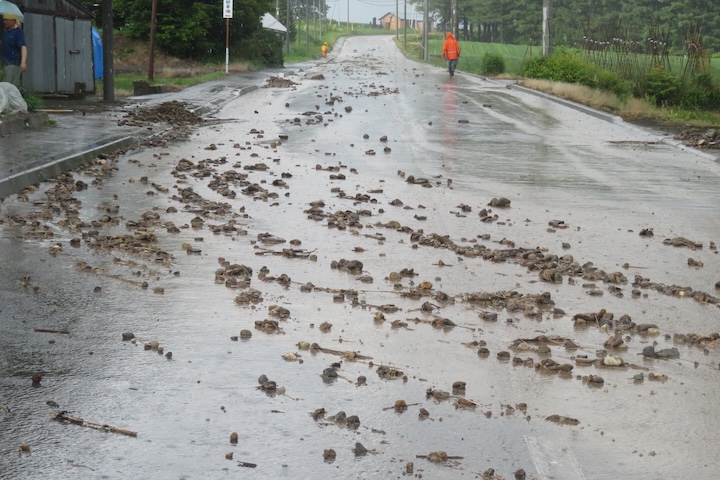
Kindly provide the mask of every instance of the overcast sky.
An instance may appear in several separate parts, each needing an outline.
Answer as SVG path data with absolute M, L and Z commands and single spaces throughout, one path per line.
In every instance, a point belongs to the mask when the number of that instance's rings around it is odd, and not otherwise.
M 350 11 L 350 21 L 360 23 L 371 23 L 373 18 L 379 18 L 383 16 L 388 12 L 395 13 L 396 7 L 396 0 L 326 0 L 329 10 L 328 17 L 342 22 L 346 22 L 348 17 L 348 3 Z M 403 19 L 404 0 L 399 0 L 399 17 Z M 411 19 L 414 9 L 413 5 L 407 4 L 407 17 Z

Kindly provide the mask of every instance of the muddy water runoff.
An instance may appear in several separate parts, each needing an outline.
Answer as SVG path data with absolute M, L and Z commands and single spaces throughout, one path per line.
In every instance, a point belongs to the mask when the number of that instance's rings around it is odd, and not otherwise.
M 189 227 L 194 216 L 203 217 L 205 226 L 169 233 L 159 224 L 154 227 L 159 248 L 174 256 L 168 265 L 118 251 L 102 252 L 69 242 L 81 234 L 62 227 L 60 210 L 37 220 L 55 234 L 51 239 L 27 238 L 28 228 L 8 219 L 41 211 L 50 182 L 24 198 L 7 199 L 2 207 L 0 286 L 0 403 L 10 410 L 0 412 L 0 478 L 118 478 L 199 479 L 230 478 L 483 478 L 512 478 L 519 469 L 536 479 L 711 479 L 720 473 L 718 348 L 674 343 L 673 334 L 718 332 L 719 308 L 690 298 L 690 289 L 715 295 L 719 259 L 709 242 L 720 240 L 720 168 L 714 161 L 659 143 L 656 135 L 609 122 L 482 79 L 423 66 L 402 58 L 388 38 L 350 38 L 328 60 L 287 77 L 298 84 L 289 88 L 264 88 L 231 102 L 216 117 L 224 121 L 195 129 L 186 141 L 120 156 L 116 171 L 100 185 L 72 194 L 82 202 L 79 215 L 86 222 L 100 219 L 108 205 L 119 205 L 119 224 L 99 228 L 101 235 L 133 234 L 124 225 L 153 209 L 164 222 Z M 537 249 L 545 255 L 571 255 L 580 266 L 590 262 L 606 272 L 621 272 L 629 281 L 615 284 L 563 275 L 561 283 L 549 283 L 518 261 L 495 262 L 411 240 L 418 231 L 448 236 L 456 246 Z M 612 329 L 574 325 L 573 315 L 601 311 L 657 325 L 659 333 L 622 332 L 627 349 L 605 349 Z M 253 268 L 250 287 L 261 292 L 262 302 L 241 307 L 234 299 L 247 288 L 232 289 L 214 281 L 220 258 Z M 555 306 L 512 310 L 463 301 L 464 294 L 514 291 L 527 296 L 548 292 Z M 136 438 L 52 420 L 48 401 L 83 419 L 136 431 Z M 208 186 L 214 177 L 232 169 L 266 190 L 245 195 L 246 185 L 229 185 L 236 198 L 223 197 Z M 538 353 L 538 342 L 512 351 L 511 342 L 543 335 L 572 339 L 578 350 L 550 342 L 550 353 Z M 270 304 L 290 310 L 278 334 L 257 330 L 254 322 L 269 319 Z M 328 228 L 327 213 L 370 211 L 346 229 Z M 667 295 L 649 287 L 632 296 L 634 275 L 689 292 Z M 191 168 L 183 181 L 170 173 L 181 159 L 209 161 L 206 177 Z M 677 360 L 644 359 L 640 352 L 650 346 L 679 349 Z M 602 358 L 600 350 L 627 363 L 621 367 L 579 364 L 577 357 Z M 495 221 L 481 222 L 478 214 L 496 196 L 512 200 L 510 208 L 490 208 Z M 362 273 L 349 273 L 330 266 L 341 259 L 362 261 Z M 662 240 L 681 236 L 703 245 L 701 249 L 667 246 Z M 575 366 L 570 373 L 535 368 L 548 359 Z M 360 419 L 356 429 L 330 419 L 341 410 Z M 235 220 L 239 231 L 233 234 L 213 234 L 209 227 Z M 259 391 L 258 377 L 264 374 L 286 393 Z M 231 213 L 214 216 L 203 201 L 227 202 Z M 324 217 L 313 220 L 305 213 L 314 201 L 324 200 Z M 384 379 L 377 374 L 379 364 L 402 371 L 404 378 Z M 201 203 L 180 203 L 180 189 L 192 187 Z M 438 464 L 416 456 L 440 451 L 454 458 Z M 142 346 L 153 339 L 173 355 L 171 360 Z M 578 419 L 578 425 L 561 425 L 545 420 L 553 414 Z M 264 245 L 257 236 L 267 232 L 288 242 Z M 442 401 L 426 396 L 428 388 L 452 394 Z M 318 343 L 322 351 L 299 350 L 298 342 Z M 457 326 L 437 329 L 431 321 L 446 318 Z M 69 334 L 35 333 L 34 328 L 65 329 Z M 372 358 L 355 360 L 331 353 L 328 349 Z M 337 361 L 337 379 L 320 376 Z M 413 269 L 416 276 L 388 279 L 403 269 Z M 429 188 L 406 181 L 409 176 L 428 179 Z M 252 331 L 252 339 L 233 341 L 243 328 Z M 398 307 L 376 320 L 381 304 Z M 485 342 L 490 354 L 483 358 L 474 342 Z M 340 290 L 356 290 L 354 297 L 334 298 Z M 603 385 L 582 380 L 592 374 L 604 378 Z M 139 342 L 122 341 L 122 332 L 133 332 Z M 292 280 L 287 286 L 270 279 L 284 274 Z M 43 372 L 41 385 L 32 386 L 32 373 Z M 326 449 L 336 450 L 335 461 L 323 461 Z M 315 420 L 309 414 L 322 406 L 327 414 Z M 464 392 L 451 390 L 455 381 L 467 382 Z M 90 184 L 93 178 L 76 171 L 74 178 Z M 18 454 L 20 443 L 29 443 L 32 453 Z M 481 319 L 482 313 L 497 313 L 497 322 Z M 405 411 L 392 408 L 399 399 L 410 405 Z M 277 254 L 295 248 L 300 259 Z M 93 273 L 77 269 L 78 261 L 93 267 Z M 355 456 L 356 441 L 370 452 Z M 638 235 L 643 228 L 653 228 L 653 238 Z M 297 353 L 299 361 L 284 361 L 285 353 Z M 51 255 L 49 248 L 59 241 L 63 249 Z M 704 264 L 702 268 L 688 266 L 688 257 Z M 268 170 L 243 170 L 263 162 Z M 423 281 L 433 286 L 414 296 Z M 664 375 L 664 381 L 649 381 L 649 374 Z M 498 359 L 499 351 L 510 351 L 509 360 Z M 187 255 L 183 242 L 200 251 Z M 439 291 L 456 300 L 441 302 Z M 461 398 L 477 404 L 463 409 Z M 314 291 L 299 290 L 310 281 Z

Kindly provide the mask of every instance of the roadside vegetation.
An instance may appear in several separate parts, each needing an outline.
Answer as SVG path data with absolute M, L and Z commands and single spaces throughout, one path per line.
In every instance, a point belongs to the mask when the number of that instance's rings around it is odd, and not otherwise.
M 290 44 L 290 49 L 289 54 L 285 56 L 285 63 L 297 63 L 309 60 L 321 58 L 321 47 L 323 42 L 327 42 L 332 49 L 339 38 L 343 37 L 361 35 L 387 35 L 394 34 L 395 30 L 388 30 L 367 25 L 340 23 L 336 22 L 326 23 L 319 25 L 311 22 L 306 30 L 306 23 L 296 24 L 291 30 L 291 35 L 294 39 Z M 294 35 L 293 30 L 299 32 Z
M 524 84 L 559 91 L 583 103 L 603 104 L 605 109 L 618 113 L 628 109 L 652 112 L 663 120 L 717 123 L 715 111 L 720 107 L 720 60 L 716 55 L 711 62 L 709 52 L 720 51 L 720 13 L 709 0 L 678 0 L 671 2 L 628 2 L 619 0 L 556 2 L 553 8 L 553 36 L 555 45 L 566 45 L 549 58 L 542 58 L 539 44 L 542 34 L 542 4 L 536 1 L 519 0 L 511 5 L 499 5 L 496 0 L 468 0 L 458 6 L 457 15 L 452 19 L 450 1 L 430 0 L 427 7 L 433 22 L 443 32 L 451 29 L 451 21 L 456 21 L 463 53 L 459 68 L 469 72 L 500 78 L 529 78 Z M 183 81 L 174 73 L 160 74 L 154 82 L 181 87 L 210 79 L 223 70 L 227 37 L 232 63 L 242 62 L 243 68 L 258 69 L 320 58 L 320 45 L 326 40 L 332 47 L 341 35 L 393 34 L 394 30 L 327 20 L 333 11 L 327 2 L 248 0 L 233 3 L 232 18 L 227 29 L 222 2 L 206 2 L 199 0 L 174 0 L 158 3 L 156 44 L 157 50 L 188 61 L 200 62 L 207 71 L 199 70 L 189 75 L 192 79 Z M 127 38 L 147 43 L 150 35 L 151 15 L 147 0 L 116 0 L 113 4 L 113 25 Z M 399 43 L 410 58 L 422 58 L 419 32 L 401 29 Z M 286 35 L 262 27 L 261 16 L 270 11 L 288 28 L 289 45 L 285 45 Z M 431 63 L 441 65 L 442 34 L 433 34 L 428 48 Z M 118 89 L 127 92 L 143 72 L 119 71 Z M 100 28 L 103 18 L 99 3 L 92 0 L 78 0 L 93 12 Z M 649 107 L 638 108 L 635 104 L 647 102 Z M 560 88 L 559 83 L 577 86 Z
M 525 87 L 541 91 L 618 115 L 627 120 L 644 121 L 652 123 L 707 126 L 720 124 L 720 105 L 714 102 L 720 101 L 720 58 L 714 58 L 711 64 L 711 75 L 699 76 L 699 81 L 688 89 L 686 98 L 678 94 L 686 86 L 671 73 L 680 70 L 681 66 L 678 59 L 671 58 L 672 72 L 649 72 L 641 95 L 638 86 L 619 77 L 616 73 L 602 69 L 582 59 L 579 51 L 560 47 L 552 57 L 542 58 L 540 46 L 510 45 L 493 43 L 461 42 L 462 51 L 460 70 L 493 78 L 514 80 Z M 170 91 L 225 77 L 224 63 L 201 63 L 177 59 L 159 51 L 156 62 L 158 66 L 153 84 L 165 84 Z M 146 43 L 128 40 L 118 33 L 119 40 L 116 55 L 119 64 L 115 78 L 116 96 L 128 96 L 133 94 L 133 82 L 146 79 Z M 348 30 L 345 24 L 325 26 L 322 36 L 311 23 L 306 41 L 304 34 L 290 45 L 290 54 L 285 57 L 285 63 L 296 63 L 321 58 L 320 47 L 326 40 L 332 48 L 339 38 L 346 36 Z M 402 28 L 395 43 L 409 58 L 423 59 L 419 33 L 409 29 L 406 39 Z M 430 63 L 444 67 L 440 54 L 442 46 L 442 34 L 433 34 L 430 39 Z M 352 35 L 392 35 L 395 31 L 353 25 L 351 31 Z M 234 61 L 229 66 L 230 73 L 238 73 L 260 69 L 261 65 L 248 61 Z M 102 82 L 98 82 L 99 93 L 102 93 Z
M 638 120 L 661 124 L 676 124 L 702 126 L 720 125 L 720 56 L 716 54 L 709 63 L 708 73 L 683 78 L 679 75 L 685 68 L 682 55 L 669 55 L 663 65 L 630 79 L 624 78 L 617 72 L 602 68 L 584 58 L 582 50 L 558 46 L 550 57 L 543 58 L 540 46 L 461 41 L 462 53 L 459 69 L 463 71 L 500 79 L 511 79 L 526 87 L 538 90 L 618 115 L 628 120 Z M 363 25 L 311 23 L 307 26 L 303 23 L 296 23 L 290 33 L 294 39 L 289 46 L 281 45 L 284 64 L 296 63 L 321 58 L 321 43 L 328 42 L 332 49 L 339 38 L 350 35 L 393 35 L 396 31 Z M 161 52 L 154 82 L 177 90 L 200 83 L 221 78 L 225 75 L 223 61 L 200 63 L 189 60 L 179 60 Z M 133 93 L 133 82 L 146 79 L 145 66 L 125 60 L 131 58 L 147 58 L 147 52 L 142 51 L 147 42 L 131 41 L 118 32 L 121 48 L 115 56 L 120 62 L 115 81 L 117 96 L 127 96 Z M 421 32 L 401 29 L 395 43 L 408 57 L 422 60 Z M 440 32 L 431 34 L 429 42 L 429 63 L 444 67 L 440 54 L 444 35 Z M 262 62 L 234 59 L 229 68 L 231 73 L 263 69 Z M 636 57 L 636 64 L 653 60 Z M 278 35 L 278 39 L 281 43 L 284 37 Z
M 668 55 L 666 66 L 651 68 L 649 58 L 634 59 L 638 63 L 648 63 L 647 70 L 636 68 L 643 73 L 630 79 L 624 78 L 618 72 L 602 68 L 583 58 L 582 50 L 558 47 L 552 55 L 544 58 L 539 46 L 515 45 L 461 41 L 462 56 L 458 68 L 462 71 L 504 80 L 510 79 L 525 87 L 541 91 L 618 115 L 627 120 L 648 122 L 663 125 L 704 126 L 720 125 L 720 55 L 716 54 L 710 61 L 708 72 L 685 78 L 680 75 L 685 70 L 687 59 L 680 55 Z M 445 66 L 440 56 L 444 34 L 440 33 L 429 36 L 429 63 L 439 66 Z M 419 43 L 409 41 L 406 49 L 402 36 L 396 43 L 407 56 L 420 60 L 422 56 L 422 49 Z
M 332 47 L 340 37 L 355 35 L 388 35 L 390 31 L 365 25 L 351 24 L 349 28 L 346 23 L 330 23 L 320 24 L 311 22 L 306 30 L 306 23 L 297 23 L 294 30 L 300 30 L 300 34 L 294 35 L 295 39 L 289 46 L 289 55 L 286 45 L 281 45 L 284 60 L 280 65 L 301 62 L 321 58 L 321 45 L 326 41 Z M 213 58 L 203 62 L 175 57 L 159 48 L 155 52 L 155 75 L 151 85 L 166 85 L 169 90 L 179 90 L 208 81 L 220 79 L 225 76 L 224 58 Z M 120 97 L 132 95 L 134 81 L 147 81 L 147 60 L 149 56 L 148 42 L 132 39 L 121 31 L 115 31 L 114 36 L 115 82 L 115 94 Z M 262 62 L 241 59 L 231 48 L 230 55 L 231 61 L 228 68 L 229 73 L 239 73 L 259 70 L 267 66 Z M 102 82 L 98 81 L 96 87 L 101 95 Z M 285 37 L 280 34 L 274 34 L 280 42 Z

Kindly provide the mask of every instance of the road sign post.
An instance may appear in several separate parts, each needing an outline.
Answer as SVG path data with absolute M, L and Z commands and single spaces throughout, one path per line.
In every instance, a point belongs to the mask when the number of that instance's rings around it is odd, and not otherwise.
M 233 16 L 233 0 L 223 0 L 223 16 L 226 20 L 226 40 L 225 63 L 225 73 L 228 74 L 229 72 L 229 32 L 230 20 Z

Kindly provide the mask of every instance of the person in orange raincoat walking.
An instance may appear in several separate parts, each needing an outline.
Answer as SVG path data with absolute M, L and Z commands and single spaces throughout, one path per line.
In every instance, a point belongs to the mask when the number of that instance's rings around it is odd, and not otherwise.
M 321 48 L 321 50 L 323 58 L 326 58 L 327 56 L 328 49 L 329 47 L 327 42 L 324 42 Z
M 454 76 L 454 72 L 457 66 L 458 60 L 460 58 L 460 54 L 461 50 L 459 45 L 452 33 L 448 32 L 442 48 L 442 59 L 448 61 L 448 68 L 450 76 Z

